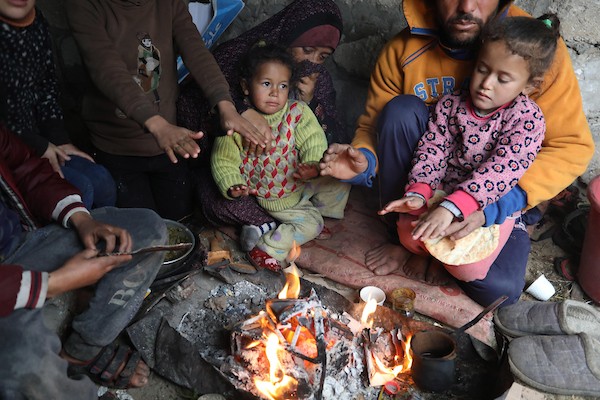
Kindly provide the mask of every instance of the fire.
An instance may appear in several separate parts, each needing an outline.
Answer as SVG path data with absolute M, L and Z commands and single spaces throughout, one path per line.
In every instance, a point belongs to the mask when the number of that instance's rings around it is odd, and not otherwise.
M 300 285 L 299 272 L 294 262 L 299 256 L 301 251 L 299 246 L 297 246 L 294 240 L 292 248 L 288 254 L 287 261 L 289 262 L 289 266 L 284 269 L 286 279 L 286 283 L 281 291 L 278 295 L 278 299 L 297 299 L 299 295 L 300 291 Z
M 296 266 L 292 263 L 291 265 L 284 270 L 285 271 L 286 283 L 281 291 L 278 295 L 278 299 L 297 299 L 299 295 L 300 291 L 300 283 L 299 272 Z
M 301 249 L 299 245 L 298 247 L 295 241 L 293 241 L 292 249 L 290 250 L 286 259 L 290 264 L 293 264 L 298 257 L 299 257 L 301 253 Z
M 400 337 L 395 337 L 402 347 L 402 350 L 396 352 L 392 361 L 385 362 L 379 358 L 375 351 L 366 350 L 367 364 L 369 372 L 369 381 L 371 386 L 380 386 L 395 379 L 398 375 L 409 372 L 411 369 L 413 360 L 410 353 L 410 348 L 411 336 L 410 336 L 404 340 Z
M 365 306 L 362 313 L 361 319 L 361 323 L 366 327 L 371 328 L 373 325 L 373 319 L 372 317 L 376 310 L 378 306 L 377 301 L 374 299 L 370 298 L 365 304 Z
M 402 373 L 408 372 L 411 368 L 412 364 L 412 358 L 410 354 L 410 342 L 412 337 L 410 337 L 403 341 L 402 340 L 404 353 L 403 358 L 398 355 L 395 356 L 395 365 L 391 367 L 386 366 L 377 356 L 373 355 L 374 360 L 376 365 L 379 372 L 388 375 L 392 375 L 395 377 Z
M 269 363 L 269 380 L 261 380 L 255 377 L 254 382 L 256 387 L 265 398 L 272 400 L 277 400 L 282 399 L 297 386 L 297 381 L 292 377 L 285 375 L 283 368 L 280 362 L 278 354 L 280 350 L 283 350 L 279 343 L 279 340 L 276 334 L 272 332 L 268 334 L 265 352 Z

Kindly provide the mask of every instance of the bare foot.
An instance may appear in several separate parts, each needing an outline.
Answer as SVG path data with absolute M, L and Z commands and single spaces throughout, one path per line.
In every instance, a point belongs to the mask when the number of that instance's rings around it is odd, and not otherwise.
M 147 385 L 150 373 L 150 369 L 144 361 L 140 359 L 137 363 L 133 372 L 127 383 L 126 388 L 140 388 Z M 87 369 L 94 368 L 94 364 L 96 360 L 92 361 L 83 361 L 75 358 L 69 355 L 61 349 L 60 356 L 67 361 L 70 365 Z M 114 377 L 113 381 L 117 380 L 126 367 L 127 361 L 126 357 L 111 376 Z M 91 374 L 98 375 L 103 371 L 100 371 L 86 374 L 91 378 L 95 378 Z M 100 382 L 99 384 L 110 387 L 109 382 Z
M 379 276 L 388 275 L 392 273 L 398 273 L 402 275 L 405 275 L 403 271 L 405 264 L 411 255 L 410 252 L 401 246 L 388 243 L 385 243 L 377 247 L 368 251 L 365 256 L 365 264 L 374 274 Z
M 429 257 L 429 264 L 427 269 L 425 278 L 424 282 L 431 285 L 440 286 L 447 285 L 452 279 L 452 277 L 440 261 L 432 257 Z

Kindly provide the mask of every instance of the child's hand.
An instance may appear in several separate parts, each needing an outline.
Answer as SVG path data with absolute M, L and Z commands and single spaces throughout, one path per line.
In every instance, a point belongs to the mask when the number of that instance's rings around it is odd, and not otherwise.
M 314 178 L 318 176 L 320 172 L 319 168 L 317 163 L 299 163 L 296 170 L 293 174 L 294 178 L 302 180 L 306 180 Z
M 384 215 L 392 212 L 405 213 L 419 209 L 425 205 L 425 201 L 421 198 L 417 196 L 407 196 L 400 199 L 393 201 L 389 203 L 382 209 L 378 211 L 378 215 Z
M 454 219 L 454 215 L 450 211 L 443 207 L 438 207 L 420 216 L 420 218 L 412 223 L 415 227 L 412 232 L 413 238 L 415 240 L 421 239 L 423 241 L 430 239 L 435 239 L 446 236 L 445 231 L 450 225 Z
M 229 196 L 233 198 L 236 198 L 244 196 L 255 195 L 257 194 L 257 190 L 249 187 L 245 185 L 235 185 L 231 187 L 230 187 L 228 191 Z

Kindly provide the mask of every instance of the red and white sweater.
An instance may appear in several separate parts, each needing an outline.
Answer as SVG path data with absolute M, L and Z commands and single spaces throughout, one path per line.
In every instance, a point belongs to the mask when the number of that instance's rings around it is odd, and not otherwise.
M 67 228 L 69 219 L 75 212 L 83 211 L 88 212 L 82 202 L 79 191 L 55 172 L 49 162 L 34 155 L 31 149 L 7 129 L 0 124 L 0 206 L 9 217 L 0 219 L 0 243 L 4 243 L 24 230 L 30 231 L 56 220 Z M 48 273 L 24 270 L 22 266 L 2 263 L 7 254 L 0 254 L 0 317 L 10 314 L 13 310 L 21 308 L 41 308 L 46 298 L 48 278 Z M 13 226 L 10 221 L 17 221 L 16 215 L 21 226 Z M 1 237 L 7 234 L 11 237 Z

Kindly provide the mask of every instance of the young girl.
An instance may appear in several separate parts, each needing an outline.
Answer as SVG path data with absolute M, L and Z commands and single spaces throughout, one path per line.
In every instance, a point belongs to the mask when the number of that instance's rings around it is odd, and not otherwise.
M 260 205 L 281 223 L 277 228 L 266 233 L 260 239 L 256 247 L 249 252 L 250 259 L 257 266 L 277 270 L 281 268 L 280 261 L 285 260 L 294 241 L 300 245 L 317 237 L 323 228 L 323 217 L 342 218 L 349 191 L 349 185 L 330 178 L 315 178 L 319 176 L 318 163 L 327 147 L 326 137 L 316 117 L 305 102 L 288 99 L 293 72 L 293 60 L 285 48 L 273 45 L 258 44 L 249 52 L 242 66 L 241 85 L 249 104 L 265 117 L 272 129 L 274 138 L 271 150 L 258 156 L 251 154 L 244 148 L 241 136 L 237 134 L 216 138 L 211 158 L 211 166 L 214 179 L 222 195 L 232 201 L 243 196 L 255 195 Z
M 527 96 L 540 85 L 544 73 L 552 63 L 559 36 L 559 22 L 555 15 L 544 15 L 538 20 L 526 17 L 508 17 L 491 23 L 482 36 L 482 44 L 471 80 L 469 90 L 448 95 L 439 100 L 429 120 L 428 129 L 419 142 L 413 160 L 413 165 L 404 197 L 389 203 L 378 213 L 403 212 L 398 221 L 398 233 L 402 244 L 412 252 L 422 255 L 427 254 L 424 241 L 445 237 L 444 231 L 456 219 L 463 219 L 473 212 L 495 202 L 513 188 L 537 155 L 544 137 L 545 125 L 541 109 Z M 477 262 L 457 266 L 444 265 L 449 272 L 462 282 L 485 278 L 492 263 L 506 242 L 516 220 L 512 218 L 500 225 L 499 244 L 491 254 Z M 447 194 L 439 205 L 431 207 L 425 215 L 426 203 L 438 188 Z

